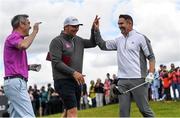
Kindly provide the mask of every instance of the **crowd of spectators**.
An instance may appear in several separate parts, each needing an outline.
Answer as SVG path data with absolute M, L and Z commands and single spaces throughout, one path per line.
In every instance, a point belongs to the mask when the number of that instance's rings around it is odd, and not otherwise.
M 153 83 L 149 85 L 149 99 L 155 101 L 167 101 L 171 100 L 175 101 L 180 100 L 180 68 L 175 66 L 173 63 L 170 66 L 170 70 L 168 70 L 166 65 L 160 65 L 159 69 L 155 70 Z M 86 83 L 84 83 L 81 87 L 81 100 L 80 105 L 78 109 L 80 110 L 90 108 L 99 107 L 110 104 L 114 103 L 118 103 L 118 96 L 113 93 L 112 88 L 117 84 L 118 80 L 118 79 L 115 74 L 113 74 L 111 79 L 109 72 L 108 74 L 107 72 L 106 77 L 104 82 L 102 82 L 101 78 L 97 78 L 96 82 L 92 79 L 90 82 L 89 92 L 87 89 L 88 89 Z M 63 112 L 63 105 L 61 99 L 58 94 L 53 88 L 50 83 L 47 86 L 47 90 L 45 86 L 42 86 L 40 90 L 38 88 L 37 90 L 37 85 L 31 86 L 30 85 L 28 90 L 33 107 L 36 116 L 43 116 Z M 0 91 L 0 96 L 3 96 L 4 94 L 3 90 L 3 86 L 1 86 Z M 169 91 L 171 87 L 172 91 Z
M 48 84 L 47 87 L 47 91 L 45 87 L 46 86 L 42 86 L 40 90 L 38 88 L 37 90 L 37 85 L 34 85 L 34 87 L 30 86 L 29 87 L 28 91 L 29 93 L 33 108 L 36 116 L 42 116 L 58 113 L 63 112 L 63 106 L 61 100 L 59 96 L 51 86 L 51 84 Z
M 173 63 L 170 65 L 170 69 L 168 70 L 166 65 L 163 65 L 161 64 L 159 69 L 155 71 L 154 75 L 154 80 L 152 84 L 150 85 L 149 98 L 155 101 L 161 101 L 163 100 L 167 101 L 172 100 L 176 101 L 180 99 L 180 67 L 177 66 L 177 68 Z M 172 88 L 172 92 L 171 90 Z
M 117 103 L 118 102 L 118 98 L 117 95 L 114 95 L 111 89 L 111 85 L 117 83 L 117 78 L 115 74 L 114 74 L 112 79 L 111 80 L 110 75 L 111 74 L 107 73 L 107 78 L 106 78 L 104 83 L 102 83 L 100 78 L 97 79 L 96 84 L 92 79 L 90 84 L 89 93 L 87 89 L 87 85 L 85 82 L 82 86 L 81 84 L 81 99 L 80 104 L 78 107 L 79 110 L 96 107 L 101 107 L 101 106 L 113 103 Z M 42 86 L 40 90 L 38 88 L 37 90 L 37 85 L 31 86 L 30 85 L 28 90 L 36 116 L 43 116 L 56 113 L 62 113 L 63 111 L 63 105 L 58 93 L 56 93 L 54 89 L 51 86 L 51 84 L 48 84 L 46 90 L 45 86 Z

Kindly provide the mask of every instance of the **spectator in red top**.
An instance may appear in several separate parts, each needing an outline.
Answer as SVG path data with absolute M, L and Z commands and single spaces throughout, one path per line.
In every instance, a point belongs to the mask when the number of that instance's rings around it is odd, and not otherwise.
M 175 70 L 177 81 L 177 85 L 179 96 L 179 100 L 180 98 L 180 67 L 176 67 L 178 68 L 175 68 Z
M 164 93 L 162 98 L 160 99 L 163 100 L 165 99 L 166 100 L 171 100 L 170 89 L 171 82 L 169 78 L 168 77 L 168 73 L 165 69 L 163 72 L 164 72 L 162 79 L 161 77 L 164 90 Z
M 171 86 L 172 84 L 173 96 L 174 96 L 173 99 L 176 100 L 177 99 L 176 90 L 177 89 L 178 89 L 177 81 L 175 69 L 175 66 L 172 62 L 171 67 L 171 69 L 169 71 L 169 75 L 168 73 L 169 78 L 172 82 Z
M 105 78 L 104 87 L 104 93 L 106 105 L 107 104 L 111 103 L 110 102 L 110 88 L 111 84 L 110 80 L 106 79 Z

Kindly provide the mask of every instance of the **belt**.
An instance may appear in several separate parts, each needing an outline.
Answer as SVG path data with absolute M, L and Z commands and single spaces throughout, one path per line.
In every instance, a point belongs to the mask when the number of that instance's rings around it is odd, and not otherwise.
M 19 78 L 27 82 L 28 81 L 25 77 L 19 76 L 6 76 L 8 77 L 4 77 L 4 80 L 12 79 L 17 78 Z

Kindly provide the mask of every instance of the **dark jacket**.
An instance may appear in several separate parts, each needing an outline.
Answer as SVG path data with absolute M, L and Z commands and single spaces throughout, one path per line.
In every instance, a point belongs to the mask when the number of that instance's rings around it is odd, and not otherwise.
M 94 39 L 93 30 L 91 30 L 91 35 L 90 40 L 84 39 L 78 36 L 73 37 L 69 35 L 63 33 L 63 30 L 60 35 L 56 37 L 51 41 L 49 49 L 51 61 L 53 74 L 53 79 L 72 79 L 72 75 L 74 71 L 77 71 L 81 73 L 82 71 L 83 60 L 84 48 L 91 48 L 96 46 Z

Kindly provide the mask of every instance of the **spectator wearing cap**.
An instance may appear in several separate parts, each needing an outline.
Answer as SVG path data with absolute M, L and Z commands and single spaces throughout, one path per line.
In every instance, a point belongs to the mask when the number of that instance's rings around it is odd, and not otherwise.
M 178 81 L 176 76 L 175 65 L 173 63 L 170 65 L 171 69 L 169 71 L 168 76 L 171 81 L 171 85 L 173 93 L 173 100 L 175 100 L 175 102 L 178 98 L 177 99 L 176 89 L 178 89 Z
M 59 94 L 64 104 L 64 108 L 65 108 L 64 112 L 63 117 L 77 117 L 77 109 L 79 108 L 80 96 L 81 96 L 80 85 L 84 83 L 84 75 L 82 74 L 83 56 L 85 47 L 86 48 L 91 48 L 96 46 L 94 39 L 93 28 L 91 31 L 91 35 L 90 40 L 86 39 L 83 38 L 76 35 L 79 29 L 79 25 L 80 26 L 84 24 L 79 23 L 78 19 L 72 16 L 65 18 L 64 25 L 64 30 L 56 37 L 51 41 L 49 48 L 49 56 L 51 61 L 53 74 L 54 83 L 54 87 L 55 89 Z

